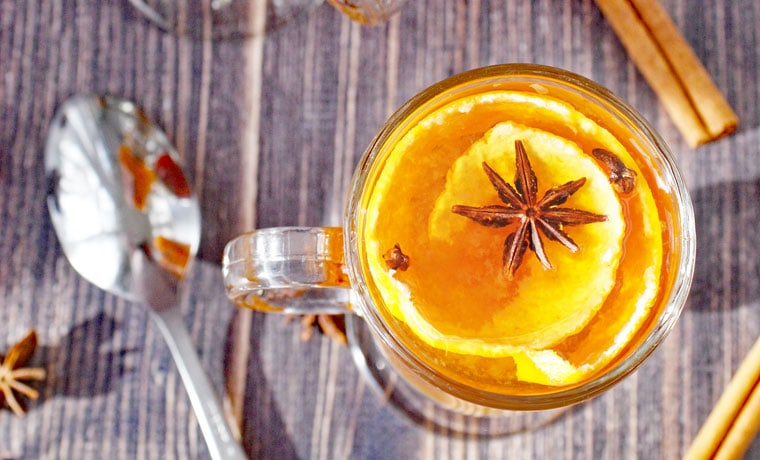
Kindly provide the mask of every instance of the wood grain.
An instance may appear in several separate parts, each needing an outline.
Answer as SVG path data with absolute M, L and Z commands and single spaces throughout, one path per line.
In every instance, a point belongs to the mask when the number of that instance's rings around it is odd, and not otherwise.
M 0 458 L 49 459 L 200 459 L 209 457 L 170 355 L 142 309 L 103 293 L 83 281 L 66 263 L 46 213 L 42 156 L 47 126 L 57 107 L 69 96 L 80 92 L 111 93 L 138 101 L 178 146 L 202 201 L 204 235 L 183 308 L 197 348 L 217 388 L 231 392 L 251 458 L 357 459 L 460 458 L 590 459 L 680 458 L 760 331 L 760 168 L 757 158 L 760 141 L 760 0 L 666 0 L 662 2 L 743 122 L 739 133 L 697 150 L 688 148 L 591 0 L 414 0 L 387 24 L 371 28 L 359 27 L 325 4 L 257 38 L 238 42 L 204 42 L 163 32 L 134 13 L 126 0 L 0 0 L 0 260 L 0 354 L 30 327 L 36 327 L 42 345 L 32 361 L 49 372 L 40 397 L 22 419 L 0 410 Z M 302 344 L 297 323 L 237 310 L 224 298 L 219 263 L 224 242 L 245 230 L 276 225 L 338 224 L 353 167 L 385 118 L 404 101 L 425 86 L 458 71 L 499 62 L 533 62 L 563 67 L 594 79 L 625 98 L 648 118 L 668 141 L 685 174 L 695 204 L 699 260 L 688 304 L 674 332 L 634 375 L 604 395 L 575 408 L 544 429 L 498 439 L 479 439 L 422 427 L 397 416 L 363 380 L 346 349 L 321 336 Z M 755 441 L 746 458 L 760 458 L 760 442 Z

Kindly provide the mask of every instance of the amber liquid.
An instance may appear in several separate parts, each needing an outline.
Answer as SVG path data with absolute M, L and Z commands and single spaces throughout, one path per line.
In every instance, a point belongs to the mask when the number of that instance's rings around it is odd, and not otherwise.
M 408 146 L 390 171 L 382 159 L 376 163 L 361 201 L 368 213 L 377 216 L 377 220 L 358 226 L 363 268 L 373 300 L 393 334 L 427 366 L 451 380 L 477 389 L 498 394 L 517 395 L 546 394 L 582 384 L 613 367 L 632 352 L 646 337 L 662 312 L 674 279 L 675 242 L 679 236 L 669 189 L 663 188 L 657 163 L 649 157 L 644 143 L 628 121 L 589 101 L 589 95 L 583 90 L 567 90 L 549 85 L 549 96 L 566 102 L 607 131 L 627 151 L 627 164 L 638 172 L 637 179 L 650 196 L 649 201 L 641 199 L 640 192 L 620 197 L 625 228 L 620 259 L 613 287 L 591 319 L 579 331 L 574 331 L 546 348 L 578 368 L 597 362 L 594 368 L 579 380 L 548 384 L 520 379 L 515 359 L 508 355 L 486 356 L 476 353 L 456 353 L 439 346 L 432 346 L 396 314 L 385 291 L 369 268 L 378 251 L 398 245 L 412 257 L 409 270 L 391 275 L 408 289 L 412 300 L 425 299 L 425 317 L 435 321 L 449 332 L 456 334 L 459 323 L 465 329 L 471 324 L 488 322 L 496 307 L 487 303 L 489 284 L 495 289 L 510 285 L 507 281 L 490 283 L 480 275 L 498 272 L 506 232 L 494 232 L 489 250 L 446 252 L 444 247 L 431 241 L 427 231 L 436 200 L 446 186 L 447 174 L 452 164 L 498 123 L 509 121 L 539 129 L 573 142 L 588 154 L 599 145 L 599 141 L 581 133 L 559 113 L 554 116 L 537 116 L 518 103 L 473 105 L 467 112 L 446 116 L 440 124 L 432 123 L 412 140 L 404 137 L 427 115 L 456 100 L 485 91 L 506 90 L 542 95 L 548 90 L 541 83 L 500 83 L 498 88 L 478 86 L 460 87 L 400 125 L 379 154 L 387 160 L 400 142 Z M 638 300 L 642 295 L 641 275 L 651 264 L 651 253 L 641 249 L 652 245 L 653 240 L 662 245 L 657 291 L 643 318 Z M 656 206 L 656 223 L 661 239 L 649 237 L 640 231 L 653 211 Z M 565 289 L 583 289 L 582 282 L 575 286 L 545 286 L 561 297 Z M 468 299 L 455 307 L 445 303 L 449 298 Z M 536 258 L 529 250 L 525 258 Z M 544 170 L 540 180 L 548 180 Z M 489 272 L 485 265 L 496 266 Z M 382 187 L 376 186 L 380 181 L 387 183 Z M 454 313 L 450 308 L 462 308 Z

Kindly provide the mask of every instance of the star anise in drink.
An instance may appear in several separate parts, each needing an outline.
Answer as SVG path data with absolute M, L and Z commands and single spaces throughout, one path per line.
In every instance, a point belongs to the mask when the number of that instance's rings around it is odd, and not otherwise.
M 547 270 L 552 268 L 545 252 L 541 234 L 550 240 L 559 242 L 574 253 L 579 249 L 577 245 L 565 231 L 565 227 L 570 226 L 606 221 L 606 216 L 578 209 L 558 207 L 585 184 L 587 178 L 583 177 L 548 190 L 541 199 L 538 199 L 538 181 L 528 159 L 527 153 L 521 140 L 515 140 L 516 160 L 514 187 L 501 178 L 487 163 L 483 161 L 483 168 L 488 178 L 496 190 L 501 201 L 506 205 L 492 205 L 477 207 L 458 205 L 452 206 L 452 212 L 467 217 L 484 226 L 498 228 L 504 227 L 517 222 L 517 228 L 507 236 L 504 247 L 503 256 L 504 271 L 510 279 L 522 262 L 525 252 L 529 248 L 534 252 L 541 263 Z
M 0 400 L 4 399 L 7 404 L 16 415 L 21 416 L 25 413 L 14 392 L 20 393 L 31 399 L 37 399 L 39 395 L 38 391 L 25 384 L 22 380 L 43 380 L 45 376 L 45 370 L 41 368 L 27 368 L 23 367 L 31 357 L 37 344 L 36 332 L 32 329 L 21 341 L 14 345 L 3 359 L 0 368 Z

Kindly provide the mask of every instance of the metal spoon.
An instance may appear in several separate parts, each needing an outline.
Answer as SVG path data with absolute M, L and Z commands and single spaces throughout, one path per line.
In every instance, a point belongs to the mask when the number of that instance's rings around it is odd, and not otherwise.
M 64 102 L 51 123 L 45 153 L 45 170 L 48 182 L 47 202 L 52 221 L 64 252 L 70 263 L 83 277 L 104 290 L 149 307 L 150 314 L 164 337 L 178 368 L 212 457 L 216 459 L 246 459 L 244 452 L 227 425 L 216 395 L 202 367 L 183 320 L 178 303 L 182 279 L 196 252 L 200 237 L 200 209 L 178 164 L 179 156 L 162 131 L 152 124 L 138 107 L 128 101 L 112 97 L 78 96 Z

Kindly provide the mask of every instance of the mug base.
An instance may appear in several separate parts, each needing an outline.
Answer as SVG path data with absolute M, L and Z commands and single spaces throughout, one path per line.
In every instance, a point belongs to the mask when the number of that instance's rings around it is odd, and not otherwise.
M 439 403 L 424 395 L 398 374 L 377 345 L 365 321 L 355 315 L 346 315 L 346 332 L 350 351 L 355 364 L 373 390 L 389 408 L 414 424 L 434 432 L 475 437 L 493 438 L 535 430 L 552 423 L 568 411 L 569 407 L 536 411 L 487 410 L 484 414 L 468 415 Z

